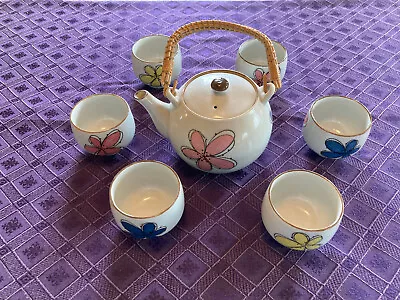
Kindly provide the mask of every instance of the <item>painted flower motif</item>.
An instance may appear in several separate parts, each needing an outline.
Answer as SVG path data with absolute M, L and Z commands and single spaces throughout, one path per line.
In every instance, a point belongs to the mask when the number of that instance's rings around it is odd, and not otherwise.
M 167 227 L 163 226 L 158 228 L 157 224 L 152 222 L 141 224 L 140 228 L 133 225 L 127 221 L 125 220 L 121 220 L 121 223 L 124 228 L 135 238 L 140 239 L 148 239 L 156 237 L 160 235 L 166 231 Z
M 229 130 L 225 130 L 218 133 L 207 143 L 207 140 L 201 132 L 193 129 L 189 132 L 188 137 L 192 148 L 184 146 L 180 147 L 182 152 L 189 159 L 195 160 L 198 168 L 204 171 L 210 171 L 214 168 L 223 169 L 231 169 L 238 165 L 236 161 L 230 158 L 222 157 L 234 147 L 235 141 L 235 135 L 233 131 Z
M 291 239 L 284 236 L 278 233 L 274 234 L 274 238 L 280 243 L 285 246 L 294 250 L 311 250 L 319 248 L 321 246 L 320 242 L 322 241 L 323 237 L 319 235 L 313 236 L 315 237 L 310 238 L 307 234 L 299 232 L 296 232 L 292 234 Z
M 253 79 L 259 87 L 263 85 L 263 76 L 265 73 L 262 68 L 257 68 L 253 73 Z M 267 80 L 269 81 L 270 79 L 270 75 L 268 71 L 267 76 Z
M 101 156 L 108 155 L 112 155 L 117 153 L 122 149 L 119 147 L 115 147 L 122 141 L 123 133 L 117 129 L 112 131 L 101 141 L 101 138 L 95 135 L 91 135 L 88 140 L 90 145 L 85 144 L 84 149 L 90 153 Z
M 330 138 L 325 141 L 325 145 L 330 150 L 327 150 L 321 151 L 321 155 L 325 157 L 334 159 L 339 158 L 345 158 L 358 151 L 360 148 L 358 145 L 358 140 L 351 140 L 349 141 L 344 145 L 338 140 Z
M 303 127 L 305 127 L 307 125 L 308 119 L 309 118 L 308 113 L 307 113 L 304 119 L 303 123 Z
M 145 74 L 140 74 L 139 77 L 143 83 L 144 83 L 153 87 L 161 87 L 161 83 L 160 79 L 162 71 L 162 65 L 158 65 L 154 67 L 150 65 L 146 65 L 144 68 Z
M 265 71 L 261 68 L 257 68 L 253 73 L 253 79 L 258 86 L 262 86 L 263 84 L 263 78 L 264 74 L 267 74 L 267 82 L 269 82 L 271 81 L 271 77 L 269 72 L 263 72 Z M 278 66 L 279 71 L 280 71 L 280 67 Z

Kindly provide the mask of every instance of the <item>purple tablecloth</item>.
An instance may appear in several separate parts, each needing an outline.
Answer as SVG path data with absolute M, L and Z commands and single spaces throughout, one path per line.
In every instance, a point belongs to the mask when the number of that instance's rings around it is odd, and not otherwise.
M 400 293 L 399 259 L 400 235 L 400 132 L 400 10 L 399 1 L 207 2 L 65 2 L 41 1 L 4 1 L 0 6 L 0 299 L 196 299 L 312 299 L 395 299 Z M 180 26 L 190 21 L 215 18 L 236 22 L 257 28 L 286 46 L 289 54 L 288 68 L 282 89 L 271 99 L 274 121 L 274 130 L 268 147 L 257 161 L 242 171 L 227 175 L 210 175 L 194 170 L 179 159 L 168 142 L 156 130 L 146 111 L 132 99 L 134 92 L 142 86 L 131 70 L 130 51 L 133 42 L 142 36 L 154 33 L 170 34 Z M 342 192 L 346 207 L 341 227 L 331 242 L 316 251 L 302 252 L 290 251 L 274 242 L 263 227 L 260 212 L 262 198 L 271 179 L 282 171 L 294 168 L 313 170 L 331 179 Z M 174 167 L 184 183 L 186 202 L 184 215 L 177 227 L 160 239 L 136 242 L 117 228 L 109 208 L 108 187 L 115 173 L 127 164 L 144 159 L 160 160 Z M 308 149 L 301 135 L 302 120 L 312 101 L 329 94 L 341 94 L 356 98 L 373 112 L 373 129 L 363 149 L 352 157 L 337 161 L 319 158 Z M 69 122 L 69 113 L 76 102 L 88 94 L 111 92 L 122 96 L 130 103 L 136 122 L 136 135 L 130 146 L 115 157 L 103 159 L 85 154 L 74 141 Z M 201 71 L 213 68 L 233 68 L 238 45 L 248 36 L 214 30 L 193 35 L 182 40 L 183 66 L 180 83 Z

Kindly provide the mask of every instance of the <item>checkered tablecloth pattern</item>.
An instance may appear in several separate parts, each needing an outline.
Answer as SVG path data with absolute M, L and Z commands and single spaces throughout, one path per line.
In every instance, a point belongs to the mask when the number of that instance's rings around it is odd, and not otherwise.
M 400 293 L 399 261 L 400 257 L 400 132 L 400 2 L 391 0 L 344 0 L 245 2 L 73 2 L 16 0 L 0 2 L 0 299 L 197 299 L 396 299 Z M 156 130 L 147 112 L 133 100 L 133 93 L 143 87 L 133 73 L 130 59 L 132 43 L 145 35 L 160 33 L 169 35 L 181 25 L 200 19 L 220 19 L 248 25 L 264 32 L 271 38 L 281 42 L 288 50 L 289 62 L 282 88 L 271 100 L 274 122 L 271 139 L 266 150 L 257 161 L 241 171 L 225 175 L 211 175 L 193 169 L 180 160 L 169 143 Z M 273 241 L 262 225 L 260 209 L 263 196 L 271 179 L 282 171 L 295 168 L 314 170 L 332 180 L 343 194 L 346 207 L 341 227 L 331 242 L 318 250 L 306 252 L 290 251 Z M 186 201 L 184 216 L 174 230 L 161 238 L 136 242 L 117 228 L 109 208 L 108 187 L 116 172 L 129 163 L 145 159 L 159 160 L 171 165 L 178 173 L 184 186 Z M 362 150 L 352 157 L 336 161 L 321 158 L 310 152 L 301 135 L 302 121 L 312 102 L 322 95 L 339 94 L 360 100 L 372 112 L 373 126 L 369 139 Z M 76 102 L 88 95 L 103 92 L 115 93 L 125 98 L 131 106 L 137 127 L 133 142 L 116 157 L 100 158 L 85 154 L 74 141 L 69 122 L 69 113 Z M 208 31 L 187 37 L 180 44 L 183 56 L 181 83 L 201 71 L 217 68 L 233 69 L 238 45 L 249 37 L 239 34 L 220 31 Z

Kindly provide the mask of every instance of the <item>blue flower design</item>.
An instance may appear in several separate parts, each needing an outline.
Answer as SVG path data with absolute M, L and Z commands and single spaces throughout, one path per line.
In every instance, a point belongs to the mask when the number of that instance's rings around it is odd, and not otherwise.
M 358 140 L 351 140 L 349 141 L 344 145 L 339 141 L 335 139 L 330 138 L 325 141 L 325 145 L 330 150 L 327 150 L 321 151 L 321 155 L 325 157 L 334 159 L 339 158 L 344 158 L 349 156 L 353 154 L 359 150 L 360 148 L 358 145 Z
M 156 228 L 158 227 L 156 223 L 152 223 L 152 222 L 142 224 L 139 228 L 135 226 L 124 220 L 121 220 L 121 223 L 124 228 L 129 231 L 134 238 L 141 239 L 148 239 L 153 238 L 165 232 L 167 228 L 168 227 L 164 227 Z

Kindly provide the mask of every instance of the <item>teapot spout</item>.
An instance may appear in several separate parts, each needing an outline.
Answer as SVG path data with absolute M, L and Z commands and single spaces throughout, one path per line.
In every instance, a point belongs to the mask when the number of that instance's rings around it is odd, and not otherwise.
M 168 133 L 170 112 L 172 108 L 172 104 L 163 102 L 158 99 L 145 90 L 140 90 L 135 93 L 134 97 L 148 112 L 152 120 L 160 134 L 161 134 L 166 138 L 168 138 Z

